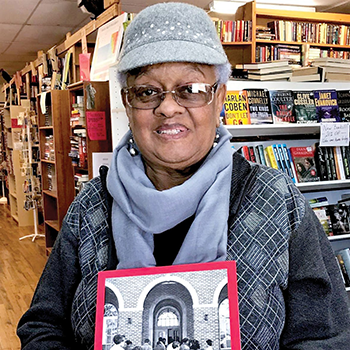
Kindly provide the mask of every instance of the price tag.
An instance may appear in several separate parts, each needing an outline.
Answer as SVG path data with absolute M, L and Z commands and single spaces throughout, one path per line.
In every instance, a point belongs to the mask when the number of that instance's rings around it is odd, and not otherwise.
M 320 138 L 320 146 L 324 147 L 329 146 L 349 146 L 349 123 L 321 123 Z

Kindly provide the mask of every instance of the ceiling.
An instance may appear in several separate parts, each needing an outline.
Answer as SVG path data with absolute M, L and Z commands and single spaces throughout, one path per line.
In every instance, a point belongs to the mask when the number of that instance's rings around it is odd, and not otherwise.
M 27 63 L 32 61 L 37 58 L 37 52 L 41 50 L 46 51 L 56 44 L 62 42 L 68 32 L 73 33 L 90 21 L 90 15 L 83 12 L 77 5 L 77 0 L 0 0 L 0 66 L 12 76 L 17 71 L 22 69 Z M 334 0 L 312 0 L 318 11 L 346 13 L 350 13 L 350 1 Z M 128 12 L 139 12 L 142 8 L 161 1 L 157 0 L 121 0 L 122 4 L 122 10 Z M 207 8 L 211 0 L 183 0 L 186 2 L 194 4 L 203 8 Z M 298 1 L 306 6 L 306 0 L 266 0 L 268 3 L 276 2 L 288 4 L 288 1 L 295 5 Z M 4 82 L 0 79 L 0 83 Z

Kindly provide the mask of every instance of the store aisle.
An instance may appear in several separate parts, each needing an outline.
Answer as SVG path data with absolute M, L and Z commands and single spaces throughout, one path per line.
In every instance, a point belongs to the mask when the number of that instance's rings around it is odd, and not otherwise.
M 33 243 L 31 239 L 19 240 L 22 236 L 34 233 L 34 227 L 18 227 L 16 222 L 11 218 L 9 206 L 2 204 L 0 206 L 0 350 L 16 350 L 20 349 L 20 342 L 16 335 L 16 328 L 19 319 L 23 313 L 29 306 L 35 287 L 47 260 L 45 253 L 45 243 L 44 238 L 39 238 Z M 44 231 L 41 226 L 38 231 Z

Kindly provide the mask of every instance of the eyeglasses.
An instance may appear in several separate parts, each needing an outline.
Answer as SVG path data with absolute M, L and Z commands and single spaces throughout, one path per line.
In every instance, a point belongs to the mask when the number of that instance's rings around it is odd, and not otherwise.
M 122 89 L 125 95 L 127 104 L 132 108 L 141 109 L 156 109 L 162 102 L 164 100 L 167 93 L 171 93 L 173 98 L 180 106 L 188 108 L 195 108 L 202 107 L 211 103 L 213 100 L 218 84 L 217 82 L 212 85 L 204 83 L 192 83 L 179 86 L 171 91 L 165 91 L 159 88 L 149 85 L 137 85 Z

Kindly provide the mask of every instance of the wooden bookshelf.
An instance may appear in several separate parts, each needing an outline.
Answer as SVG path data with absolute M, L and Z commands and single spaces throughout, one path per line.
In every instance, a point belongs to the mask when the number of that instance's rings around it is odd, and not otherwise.
M 72 172 L 75 177 L 75 181 L 76 193 L 78 189 L 76 182 L 78 175 L 87 175 L 89 180 L 93 178 L 93 153 L 106 152 L 112 152 L 111 118 L 110 113 L 109 84 L 108 82 L 88 82 L 86 81 L 73 84 L 68 87 L 71 112 L 78 109 L 80 112 L 80 117 L 78 120 L 74 120 L 74 114 L 71 115 L 71 137 L 80 138 L 80 131 L 84 132 L 86 145 L 86 155 L 87 159 L 86 164 L 83 168 L 79 163 L 80 159 L 79 158 L 72 162 Z M 90 113 L 101 112 L 105 120 L 102 120 L 103 125 L 99 125 L 105 128 L 105 137 L 97 140 L 90 134 L 87 118 Z M 91 97 L 88 91 L 93 91 L 94 93 L 93 103 L 91 103 Z M 77 100 L 81 101 L 80 107 L 77 107 Z
M 41 164 L 42 184 L 42 189 L 46 246 L 48 254 L 52 247 L 62 224 L 63 219 L 74 197 L 74 188 L 73 184 L 70 180 L 72 177 L 71 162 L 68 155 L 70 147 L 70 136 L 69 117 L 70 113 L 68 99 L 69 94 L 68 90 L 53 90 L 45 94 L 40 94 L 38 98 L 38 104 L 40 107 L 40 99 L 45 97 L 46 114 L 39 108 L 38 112 L 40 143 Z M 48 141 L 50 147 L 48 148 Z
M 238 42 L 232 43 L 222 42 L 230 62 L 234 66 L 243 63 L 256 62 L 257 54 L 256 56 L 257 48 L 261 45 L 292 45 L 301 48 L 301 52 L 308 50 L 307 46 L 327 49 L 350 51 L 350 45 L 343 45 L 327 43 L 323 43 L 299 41 L 269 40 L 257 38 L 256 31 L 258 26 L 267 26 L 267 22 L 278 21 L 286 21 L 318 24 L 316 23 L 325 23 L 329 25 L 334 25 L 339 26 L 343 25 L 350 26 L 350 14 L 344 14 L 320 12 L 289 11 L 257 8 L 254 0 L 245 4 L 238 8 L 236 14 L 230 17 L 223 15 L 223 18 L 229 20 L 240 20 L 251 21 L 252 38 L 251 42 Z

